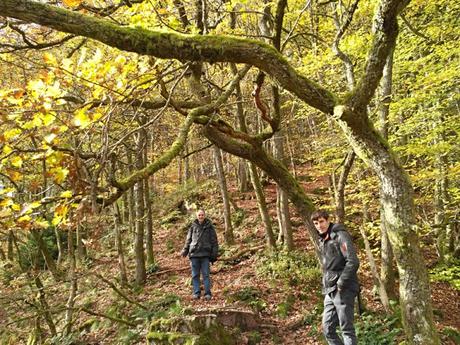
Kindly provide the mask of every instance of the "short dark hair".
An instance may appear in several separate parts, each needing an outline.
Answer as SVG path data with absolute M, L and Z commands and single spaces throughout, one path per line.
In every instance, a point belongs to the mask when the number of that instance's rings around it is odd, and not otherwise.
M 311 218 L 310 216 L 311 221 L 315 221 L 319 219 L 320 218 L 325 218 L 323 219 L 328 220 L 329 218 L 329 214 L 326 210 L 320 209 L 321 210 L 316 210 L 316 211 L 312 213 Z

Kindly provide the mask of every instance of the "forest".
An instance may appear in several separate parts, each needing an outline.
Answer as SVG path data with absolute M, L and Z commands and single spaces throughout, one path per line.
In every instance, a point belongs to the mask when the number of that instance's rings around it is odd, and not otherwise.
M 0 0 L 0 345 L 193 344 L 211 345 L 326 344 L 322 328 L 323 298 L 321 288 L 321 239 L 310 217 L 315 210 L 327 209 L 334 223 L 344 223 L 360 259 L 358 274 L 361 287 L 354 322 L 359 345 L 423 345 L 460 344 L 460 2 L 453 0 Z M 193 300 L 190 261 L 180 255 L 190 227 L 201 209 L 215 226 L 219 245 L 217 261 L 211 265 L 212 300 Z

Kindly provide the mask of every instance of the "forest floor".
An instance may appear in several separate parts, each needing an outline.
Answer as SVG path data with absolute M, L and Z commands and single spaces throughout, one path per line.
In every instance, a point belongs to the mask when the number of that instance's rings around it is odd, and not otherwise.
M 147 302 L 151 296 L 174 294 L 180 297 L 182 305 L 197 311 L 211 310 L 215 308 L 229 308 L 251 310 L 250 304 L 232 298 L 232 294 L 240 291 L 257 291 L 257 305 L 262 324 L 270 326 L 260 330 L 261 344 L 293 344 L 304 345 L 324 344 L 321 334 L 321 321 L 322 299 L 319 281 L 309 286 L 300 286 L 288 282 L 268 279 L 257 274 L 257 269 L 260 264 L 256 254 L 246 254 L 233 262 L 217 261 L 211 268 L 212 289 L 213 297 L 211 301 L 193 300 L 191 294 L 190 264 L 188 259 L 180 256 L 187 228 L 186 224 L 191 221 L 191 214 L 173 223 L 155 229 L 154 252 L 160 270 L 150 275 L 141 296 Z M 356 324 L 360 324 L 361 332 L 389 332 L 398 326 L 383 318 L 383 309 L 374 292 L 371 274 L 363 248 L 358 253 L 361 263 L 359 275 L 362 286 L 362 299 L 367 310 L 374 316 L 366 319 L 357 316 Z M 236 245 L 232 247 L 232 253 L 264 243 L 264 230 L 258 212 L 257 202 L 252 193 L 238 194 L 235 190 L 233 200 L 238 207 L 245 210 L 245 220 L 242 226 L 235 229 Z M 460 330 L 460 293 L 446 282 L 432 282 L 431 289 L 436 324 L 441 332 L 445 327 Z M 296 251 L 313 252 L 307 231 L 298 216 L 292 209 L 292 219 Z M 202 193 L 200 204 L 211 205 L 210 218 L 221 210 L 220 198 L 217 189 L 212 192 Z M 265 187 L 266 197 L 272 218 L 275 218 L 276 187 L 270 184 Z M 429 268 L 436 261 L 431 246 L 427 245 L 424 250 Z M 220 244 L 223 244 L 223 224 L 216 222 Z M 456 343 L 444 336 L 442 344 L 448 345 Z M 109 265 L 116 276 L 116 263 L 112 260 Z M 280 305 L 286 306 L 284 313 L 280 313 Z M 242 345 L 248 342 L 243 332 Z M 106 271 L 109 267 L 104 263 L 101 268 Z M 318 188 L 304 184 L 306 189 Z M 352 234 L 357 241 L 359 234 Z M 368 345 L 366 341 L 359 343 Z M 377 342 L 372 344 L 386 344 Z
M 293 345 L 324 344 L 321 334 L 321 321 L 322 299 L 319 279 L 307 286 L 293 282 L 271 279 L 258 274 L 262 252 L 248 253 L 233 261 L 218 260 L 211 268 L 212 289 L 213 297 L 211 301 L 191 299 L 190 261 L 180 256 L 188 224 L 193 219 L 191 214 L 184 215 L 163 225 L 157 223 L 154 233 L 154 251 L 159 270 L 149 274 L 145 287 L 137 291 L 136 300 L 146 305 L 161 296 L 174 295 L 179 297 L 181 306 L 197 311 L 211 310 L 217 308 L 231 308 L 243 310 L 252 310 L 256 307 L 264 327 L 259 330 L 258 335 L 261 345 L 276 344 Z M 215 222 L 219 240 L 227 254 L 231 256 L 245 249 L 259 246 L 264 243 L 264 230 L 258 212 L 257 202 L 252 193 L 240 193 L 233 190 L 233 200 L 238 208 L 244 209 L 245 215 L 241 226 L 235 229 L 236 245 L 230 247 L 223 244 L 223 225 L 218 220 L 222 209 L 218 189 L 200 193 L 198 202 L 208 210 L 209 217 Z M 400 326 L 385 319 L 383 309 L 372 290 L 373 284 L 368 262 L 363 249 L 357 251 L 361 262 L 359 275 L 362 286 L 362 298 L 365 306 L 371 316 L 365 318 L 357 316 L 356 323 L 360 329 L 361 334 L 376 332 L 389 332 Z M 441 282 L 432 282 L 431 289 L 435 320 L 440 331 L 450 328 L 460 331 L 460 293 L 447 283 Z M 97 313 L 107 314 L 107 310 L 113 310 L 114 292 L 108 285 L 82 271 L 84 277 L 79 281 L 80 303 L 82 298 L 98 302 L 92 306 L 93 315 L 79 314 L 78 329 L 84 329 L 86 320 L 98 318 Z M 119 339 L 116 323 L 106 322 L 104 327 L 88 329 L 80 339 L 86 344 L 128 344 Z M 89 268 L 92 273 L 97 273 L 109 280 L 119 276 L 119 270 L 115 251 L 112 247 L 111 253 L 100 252 Z M 297 214 L 292 210 L 292 219 L 296 251 L 313 253 L 306 229 Z M 275 207 L 276 197 L 275 185 L 269 184 L 265 187 L 266 197 L 272 218 L 276 217 Z M 55 288 L 52 302 L 65 305 L 68 293 Z M 234 293 L 257 291 L 251 303 L 234 298 Z M 436 258 L 430 245 L 424 245 L 424 253 L 429 267 L 434 264 Z M 132 253 L 126 256 L 131 280 L 135 265 Z M 14 296 L 15 292 L 13 287 L 1 289 L 4 297 L 10 294 Z M 250 333 L 242 333 L 241 344 L 249 344 Z M 456 344 L 453 340 L 443 336 L 443 345 Z M 145 344 L 145 335 L 148 330 L 143 330 L 138 344 Z M 319 187 L 304 182 L 307 191 Z M 357 241 L 360 234 L 351 234 Z M 368 342 L 381 345 L 391 343 Z M 368 345 L 367 340 L 359 344 Z M 90 292 L 85 292 L 86 287 Z

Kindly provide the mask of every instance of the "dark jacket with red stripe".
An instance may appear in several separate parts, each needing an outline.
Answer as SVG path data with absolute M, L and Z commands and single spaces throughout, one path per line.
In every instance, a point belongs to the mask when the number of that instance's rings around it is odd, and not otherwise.
M 321 260 L 323 273 L 323 294 L 327 294 L 335 291 L 338 287 L 342 290 L 349 289 L 358 293 L 359 287 L 357 273 L 359 262 L 351 237 L 345 229 L 344 225 L 331 223 L 326 236 L 320 239 Z

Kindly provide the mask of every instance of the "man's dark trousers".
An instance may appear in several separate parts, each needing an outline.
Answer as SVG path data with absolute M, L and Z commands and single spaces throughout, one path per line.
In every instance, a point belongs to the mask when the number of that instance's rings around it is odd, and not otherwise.
M 323 323 L 323 332 L 329 345 L 357 345 L 357 340 L 353 324 L 354 312 L 354 301 L 357 294 L 355 291 L 346 289 L 340 292 L 336 290 L 330 293 L 325 295 L 324 304 Z M 342 332 L 343 342 L 337 334 L 336 330 L 339 325 Z

